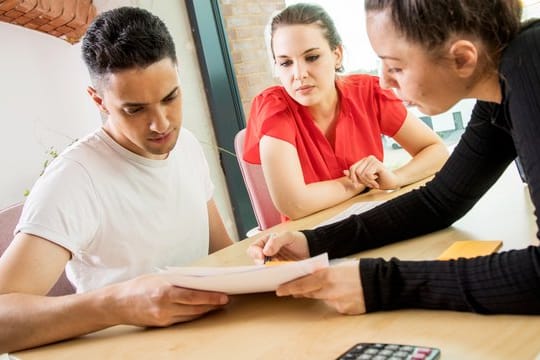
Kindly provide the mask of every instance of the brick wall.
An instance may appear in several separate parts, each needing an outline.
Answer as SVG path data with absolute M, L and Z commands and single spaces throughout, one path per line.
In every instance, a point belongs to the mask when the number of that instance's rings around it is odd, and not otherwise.
M 285 0 L 267 0 L 263 1 L 251 0 L 220 0 L 221 9 L 228 38 L 233 63 L 235 70 L 243 108 L 247 119 L 253 97 L 266 87 L 277 83 L 272 74 L 264 38 L 264 29 L 273 12 L 285 7 Z
M 0 21 L 6 22 L 36 30 L 61 38 L 73 44 L 79 41 L 96 14 L 96 9 L 91 0 L 12 0 L 0 0 Z

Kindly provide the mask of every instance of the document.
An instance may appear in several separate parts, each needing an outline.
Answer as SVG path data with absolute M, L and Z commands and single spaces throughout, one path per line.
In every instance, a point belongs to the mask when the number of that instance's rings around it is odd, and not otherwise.
M 157 275 L 165 279 L 174 285 L 182 287 L 201 290 L 221 292 L 229 294 L 238 294 L 275 291 L 279 285 L 300 277 L 310 274 L 317 270 L 325 268 L 329 266 L 328 255 L 325 253 L 318 256 L 299 261 L 286 262 L 282 264 L 270 266 L 264 265 L 257 265 L 233 267 L 169 267 L 157 273 Z
M 348 208 L 335 216 L 317 225 L 316 227 L 332 224 L 345 219 L 355 214 L 359 214 L 367 211 L 385 202 L 383 201 L 372 201 L 368 202 L 358 202 L 352 205 Z
M 469 258 L 486 255 L 489 255 L 497 251 L 502 245 L 502 241 L 498 240 L 466 240 L 462 241 L 456 241 L 441 254 L 436 260 L 449 260 L 461 258 Z

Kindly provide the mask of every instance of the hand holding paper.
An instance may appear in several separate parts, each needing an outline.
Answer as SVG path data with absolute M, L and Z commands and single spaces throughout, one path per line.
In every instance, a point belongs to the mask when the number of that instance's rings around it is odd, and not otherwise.
M 170 267 L 157 274 L 172 284 L 180 287 L 233 294 L 251 293 L 260 292 L 275 291 L 279 285 L 295 279 L 312 273 L 320 269 L 327 268 L 329 264 L 327 253 L 311 258 L 299 261 L 293 261 L 274 266 L 257 265 L 234 267 Z
M 359 269 L 359 264 L 358 260 L 345 260 L 335 265 L 334 265 L 310 275 L 290 282 L 279 287 L 277 293 L 278 296 L 290 296 L 312 298 L 323 300 L 328 305 L 335 308 L 339 312 L 345 314 L 362 314 L 366 311 Z
M 282 261 L 299 260 L 305 259 L 309 257 L 309 251 L 306 238 L 303 233 L 296 231 L 291 231 L 293 232 L 273 233 L 262 237 L 251 244 L 247 250 L 248 255 L 257 263 L 261 264 L 269 259 Z

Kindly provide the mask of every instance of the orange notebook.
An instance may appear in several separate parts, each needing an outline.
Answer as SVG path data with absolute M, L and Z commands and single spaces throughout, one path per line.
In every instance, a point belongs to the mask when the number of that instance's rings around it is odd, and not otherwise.
M 502 241 L 496 240 L 468 240 L 464 241 L 456 241 L 443 252 L 436 260 L 447 260 L 456 259 L 461 257 L 466 258 L 470 258 L 478 256 L 487 255 L 491 254 L 497 251 L 502 245 Z

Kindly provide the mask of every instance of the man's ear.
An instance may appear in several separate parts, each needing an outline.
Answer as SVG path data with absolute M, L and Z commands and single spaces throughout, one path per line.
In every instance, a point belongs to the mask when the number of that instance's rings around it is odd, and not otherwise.
M 99 95 L 96 89 L 90 86 L 87 87 L 87 92 L 90 96 L 96 105 L 97 105 L 101 112 L 107 114 L 109 113 L 105 106 L 103 102 L 103 98 Z
M 449 50 L 450 57 L 452 60 L 452 65 L 458 76 L 465 78 L 472 76 L 474 74 L 479 62 L 478 56 L 479 56 L 478 50 L 476 46 L 473 42 L 466 40 L 458 40 L 452 44 Z

